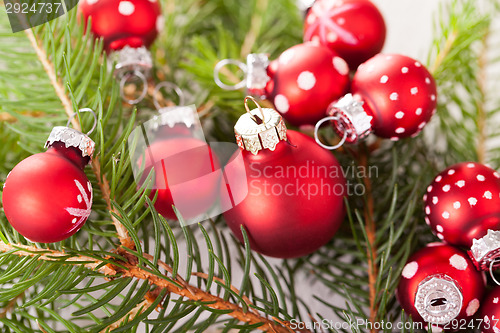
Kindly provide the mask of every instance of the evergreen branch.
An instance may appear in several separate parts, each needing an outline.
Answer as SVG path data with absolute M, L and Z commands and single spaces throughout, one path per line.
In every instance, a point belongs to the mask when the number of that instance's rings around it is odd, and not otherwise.
M 458 35 L 458 31 L 457 30 L 453 30 L 448 36 L 445 42 L 443 49 L 437 54 L 436 58 L 430 68 L 430 72 L 434 75 L 440 68 L 443 62 L 449 54 L 452 49 L 454 45 Z
M 61 102 L 68 117 L 72 117 L 71 121 L 73 128 L 79 131 L 83 131 L 77 117 L 73 117 L 74 113 L 72 104 L 62 85 L 57 78 L 55 69 L 53 65 L 49 60 L 46 53 L 38 44 L 36 38 L 31 30 L 29 29 L 24 31 L 25 32 L 41 63 L 57 95 Z M 101 173 L 101 167 L 97 156 L 92 159 L 92 169 L 96 177 L 104 199 L 106 202 L 108 211 L 117 214 L 114 210 L 111 205 L 110 190 L 109 183 L 105 175 Z M 134 248 L 134 244 L 132 240 L 129 236 L 126 228 L 111 213 L 110 215 L 117 231 L 118 237 L 122 246 Z
M 123 224 L 116 218 L 115 214 L 120 216 L 119 212 L 114 208 L 112 206 L 110 192 L 110 188 L 109 183 L 105 175 L 101 173 L 101 167 L 98 156 L 94 156 L 91 163 L 92 169 L 95 175 L 104 200 L 105 200 L 107 209 L 110 213 L 111 218 L 116 229 L 121 245 L 128 248 L 134 249 L 135 247 L 134 243 L 127 230 Z
M 52 63 L 48 59 L 46 52 L 39 46 L 35 37 L 31 29 L 27 29 L 25 32 L 32 46 L 35 51 L 37 56 L 43 67 L 57 95 L 61 102 L 68 117 L 72 117 L 74 113 L 71 101 L 66 94 L 64 89 L 62 85 L 57 78 L 55 69 Z M 77 119 L 75 117 L 70 121 L 75 129 L 81 131 L 81 127 Z
M 374 201 L 370 177 L 367 174 L 363 179 L 366 191 L 366 204 L 364 209 L 365 223 L 365 227 L 367 242 L 368 279 L 369 286 L 370 322 L 375 323 L 378 314 L 377 291 L 377 281 L 378 271 L 377 262 L 376 225 L 374 219 Z M 366 144 L 362 144 L 361 150 L 359 156 L 359 166 L 366 169 L 369 167 L 368 161 L 370 154 L 370 152 Z M 378 330 L 372 329 L 371 332 L 375 332 Z
M 142 313 L 152 305 L 155 299 L 151 300 L 151 299 L 146 297 L 146 299 L 140 303 L 131 310 L 124 316 L 121 319 L 101 330 L 101 333 L 107 333 L 112 331 L 118 328 L 129 321 Z
M 478 132 L 477 154 L 479 163 L 485 163 L 486 159 L 486 142 L 488 138 L 486 122 L 487 124 L 487 111 L 485 107 L 487 91 L 486 85 L 487 83 L 487 69 L 488 61 L 487 57 L 488 45 L 488 40 L 490 29 L 488 29 L 484 35 L 482 41 L 482 49 L 478 61 L 479 68 L 478 69 L 477 81 L 479 93 L 478 99 L 476 101 L 478 115 L 477 120 Z
M 34 257 L 38 256 L 37 260 L 52 261 L 59 261 L 62 259 L 73 262 L 80 262 L 87 268 L 94 271 L 98 271 L 105 275 L 110 276 L 116 275 L 116 271 L 108 265 L 103 265 L 104 262 L 95 258 L 84 256 L 73 256 L 63 252 L 59 251 L 45 249 L 41 249 L 31 246 L 19 244 L 7 244 L 1 241 L 0 242 L 0 252 L 6 253 L 7 252 L 23 257 Z
M 289 329 L 278 324 L 260 315 L 250 312 L 246 312 L 239 306 L 202 290 L 193 286 L 189 288 L 181 288 L 177 285 L 184 284 L 176 279 L 172 282 L 162 278 L 133 264 L 126 262 L 120 262 L 126 268 L 116 267 L 118 273 L 125 277 L 130 277 L 148 281 L 153 284 L 163 289 L 166 289 L 168 293 L 173 293 L 191 300 L 204 303 L 204 306 L 217 310 L 222 310 L 231 311 L 226 314 L 242 322 L 251 325 L 262 324 L 257 328 L 265 332 L 286 333 L 290 333 Z
M 246 35 L 243 43 L 241 49 L 240 56 L 243 60 L 251 52 L 254 44 L 257 39 L 259 33 L 262 25 L 263 19 L 263 14 L 266 10 L 269 4 L 269 0 L 257 0 L 256 9 L 252 15 L 250 26 L 250 28 Z

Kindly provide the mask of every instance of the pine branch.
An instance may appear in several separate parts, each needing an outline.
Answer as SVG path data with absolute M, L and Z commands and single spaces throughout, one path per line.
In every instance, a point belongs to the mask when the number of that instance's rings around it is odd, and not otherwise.
M 240 55 L 241 59 L 245 59 L 247 55 L 251 52 L 256 40 L 257 40 L 262 25 L 263 19 L 263 14 L 266 10 L 268 8 L 269 0 L 257 0 L 256 7 L 255 5 L 255 10 L 252 14 L 251 22 L 250 24 L 250 28 L 247 33 L 241 48 Z
M 31 29 L 27 29 L 25 32 L 32 46 L 35 51 L 37 56 L 45 71 L 54 89 L 63 106 L 68 118 L 72 117 L 74 113 L 71 101 L 67 96 L 62 85 L 57 78 L 55 68 L 49 60 L 44 50 L 39 46 L 35 37 Z M 81 131 L 81 127 L 77 119 L 73 118 L 71 122 L 73 126 L 76 130 Z
M 372 185 L 369 177 L 364 177 L 363 180 L 366 192 L 365 196 L 366 200 L 366 205 L 364 210 L 365 220 L 365 227 L 367 238 L 367 243 L 368 275 L 369 291 L 370 313 L 370 322 L 375 323 L 377 318 L 379 305 L 377 303 L 377 285 L 378 268 L 377 263 L 376 224 L 374 216 L 375 205 L 372 190 Z M 359 156 L 359 166 L 368 170 L 369 165 L 368 161 L 370 156 L 370 152 L 367 146 L 363 142 Z M 372 329 L 371 332 L 377 332 L 377 329 Z
M 66 253 L 58 251 L 45 249 L 40 249 L 33 246 L 29 246 L 21 244 L 7 244 L 0 240 L 0 252 L 6 253 L 8 252 L 21 257 L 37 257 L 37 260 L 49 261 L 59 261 L 63 260 L 69 262 L 76 263 L 74 264 L 80 263 L 90 270 L 97 271 L 108 276 L 115 276 L 118 272 L 108 265 L 102 265 L 106 263 L 95 258 L 84 256 L 77 256 L 69 255 Z
M 71 122 L 74 128 L 79 131 L 82 131 L 81 125 L 76 117 L 74 117 L 74 112 L 72 104 L 63 87 L 56 76 L 56 72 L 53 65 L 49 60 L 45 52 L 38 44 L 36 38 L 31 30 L 29 29 L 24 31 L 25 32 L 43 67 L 55 91 L 63 106 L 67 116 L 71 118 Z M 117 214 L 117 212 L 113 210 L 111 203 L 109 183 L 105 175 L 101 173 L 101 167 L 97 156 L 93 158 L 91 166 L 93 171 L 97 178 L 99 186 L 107 205 L 108 211 Z M 118 235 L 121 245 L 130 248 L 134 248 L 134 244 L 125 227 L 111 214 L 110 214 Z
M 478 136 L 477 149 L 478 162 L 484 164 L 486 161 L 486 155 L 487 151 L 486 142 L 488 140 L 487 123 L 488 117 L 486 107 L 487 91 L 486 87 L 487 83 L 487 71 L 488 61 L 487 57 L 488 51 L 488 40 L 490 33 L 490 29 L 488 29 L 481 40 L 482 47 L 478 61 L 478 73 L 476 77 L 478 86 L 479 94 L 476 104 L 477 104 L 478 116 L 477 123 L 479 135 Z

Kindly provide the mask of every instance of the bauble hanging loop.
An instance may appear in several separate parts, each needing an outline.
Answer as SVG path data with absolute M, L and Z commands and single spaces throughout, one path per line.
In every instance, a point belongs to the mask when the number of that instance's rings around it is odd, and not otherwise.
M 148 84 L 146 75 L 140 70 L 135 70 L 131 72 L 127 72 L 116 74 L 117 77 L 120 81 L 120 95 L 124 101 L 131 105 L 135 105 L 142 101 L 147 94 Z M 130 78 L 138 78 L 142 85 L 142 88 L 140 94 L 137 98 L 130 98 L 126 96 L 125 91 L 125 87 L 127 83 L 131 81 Z
M 317 123 L 316 124 L 314 130 L 314 137 L 317 144 L 323 148 L 330 150 L 334 150 L 340 148 L 345 142 L 348 136 L 349 131 L 348 130 L 344 131 L 343 135 L 340 141 L 336 145 L 332 146 L 327 145 L 321 142 L 318 132 L 322 124 L 327 121 L 339 121 L 341 120 L 341 116 L 329 116 L 322 119 Z

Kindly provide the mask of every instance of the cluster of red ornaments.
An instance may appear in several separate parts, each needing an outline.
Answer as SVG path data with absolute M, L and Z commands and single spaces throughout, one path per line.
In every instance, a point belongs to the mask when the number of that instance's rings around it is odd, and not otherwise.
M 499 266 L 498 258 L 500 254 L 500 174 L 486 165 L 473 162 L 463 162 L 451 166 L 436 176 L 424 195 L 425 220 L 437 237 L 445 243 L 434 243 L 419 251 L 411 257 L 403 270 L 398 290 L 398 298 L 402 307 L 411 315 L 413 320 L 429 322 L 445 328 L 452 320 L 470 320 L 479 310 L 482 332 L 500 332 L 500 323 L 499 288 L 494 289 L 484 298 L 486 280 L 483 271 L 491 271 Z
M 373 3 L 368 0 L 317 0 L 307 13 L 304 28 L 304 43 L 292 47 L 283 52 L 276 60 L 269 61 L 266 54 L 251 54 L 241 66 L 247 73 L 245 84 L 250 93 L 270 100 L 285 119 L 293 125 L 316 125 L 317 129 L 325 120 L 332 120 L 333 129 L 348 143 L 354 143 L 372 133 L 380 137 L 396 140 L 417 135 L 427 123 L 436 110 L 437 96 L 436 87 L 433 77 L 421 63 L 407 56 L 396 54 L 379 54 L 385 41 L 386 29 L 382 15 Z M 216 81 L 222 88 L 229 88 L 218 79 L 219 68 L 215 67 Z M 236 62 L 223 60 L 224 65 Z M 350 83 L 350 71 L 355 73 Z

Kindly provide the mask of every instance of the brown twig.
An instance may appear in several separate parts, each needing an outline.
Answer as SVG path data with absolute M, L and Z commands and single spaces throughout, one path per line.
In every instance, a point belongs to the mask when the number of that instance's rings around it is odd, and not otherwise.
M 103 261 L 95 258 L 84 256 L 70 256 L 65 252 L 36 248 L 37 247 L 18 244 L 14 245 L 10 244 L 6 244 L 0 241 L 0 252 L 16 251 L 12 253 L 22 257 L 32 257 L 39 256 L 38 260 L 51 261 L 60 261 L 62 257 L 67 261 L 76 262 L 80 262 L 87 268 L 91 270 L 98 271 L 105 275 L 110 276 L 116 275 L 116 270 L 107 264 L 102 266 Z
M 376 302 L 377 292 L 376 288 L 378 272 L 377 259 L 376 228 L 376 224 L 374 220 L 374 200 L 372 192 L 372 185 L 369 177 L 364 177 L 363 180 L 365 187 L 366 199 L 366 203 L 364 211 L 365 223 L 365 228 L 368 244 L 367 248 L 369 291 L 370 313 L 370 322 L 375 323 L 377 318 L 378 308 L 378 303 Z M 363 143 L 360 148 L 359 161 L 360 166 L 367 169 L 369 156 L 370 155 L 369 148 Z M 377 332 L 376 328 L 372 328 L 371 332 Z
M 73 117 L 74 112 L 71 101 L 67 95 L 62 84 L 57 78 L 54 66 L 48 59 L 46 52 L 38 45 L 36 38 L 31 30 L 27 29 L 25 32 L 33 47 L 57 95 L 61 102 L 68 117 Z M 111 203 L 109 183 L 105 175 L 101 174 L 100 165 L 98 161 L 98 157 L 94 157 L 92 161 L 92 169 L 97 178 L 99 186 L 106 203 L 108 211 L 118 214 L 112 207 Z M 134 248 L 134 244 L 125 227 L 111 214 L 112 221 L 115 226 L 121 245 L 131 248 Z M 74 129 L 81 131 L 81 125 L 75 116 L 71 120 Z
M 146 299 L 140 303 L 131 310 L 124 316 L 119 320 L 108 326 L 104 329 L 100 331 L 102 333 L 110 332 L 117 328 L 119 328 L 122 324 L 127 322 L 131 320 L 142 313 L 143 312 L 153 303 L 150 299 Z
M 449 54 L 458 35 L 458 31 L 452 31 L 452 32 L 448 37 L 442 50 L 438 54 L 434 62 L 430 68 L 430 72 L 434 75 L 435 75 L 436 71 L 441 67 L 442 63 L 448 54 Z
M 24 295 L 24 291 L 23 291 L 8 302 L 8 303 L 4 308 L 0 310 L 0 318 L 5 318 L 7 314 L 8 313 L 14 309 L 16 305 L 18 300 L 22 298 Z
M 483 37 L 482 42 L 482 49 L 478 61 L 479 69 L 477 77 L 476 75 L 480 96 L 476 101 L 478 116 L 477 123 L 479 135 L 476 149 L 479 163 L 485 163 L 486 157 L 487 125 L 486 127 L 487 119 L 487 112 L 485 108 L 487 89 L 486 90 L 487 74 L 487 67 L 488 61 L 487 57 L 488 41 L 490 31 L 488 30 Z
M 250 53 L 255 42 L 257 38 L 261 28 L 263 19 L 263 14 L 268 6 L 270 0 L 257 0 L 256 7 L 256 11 L 252 14 L 250 26 L 249 30 L 246 35 L 243 44 L 241 48 L 240 57 L 245 58 Z

